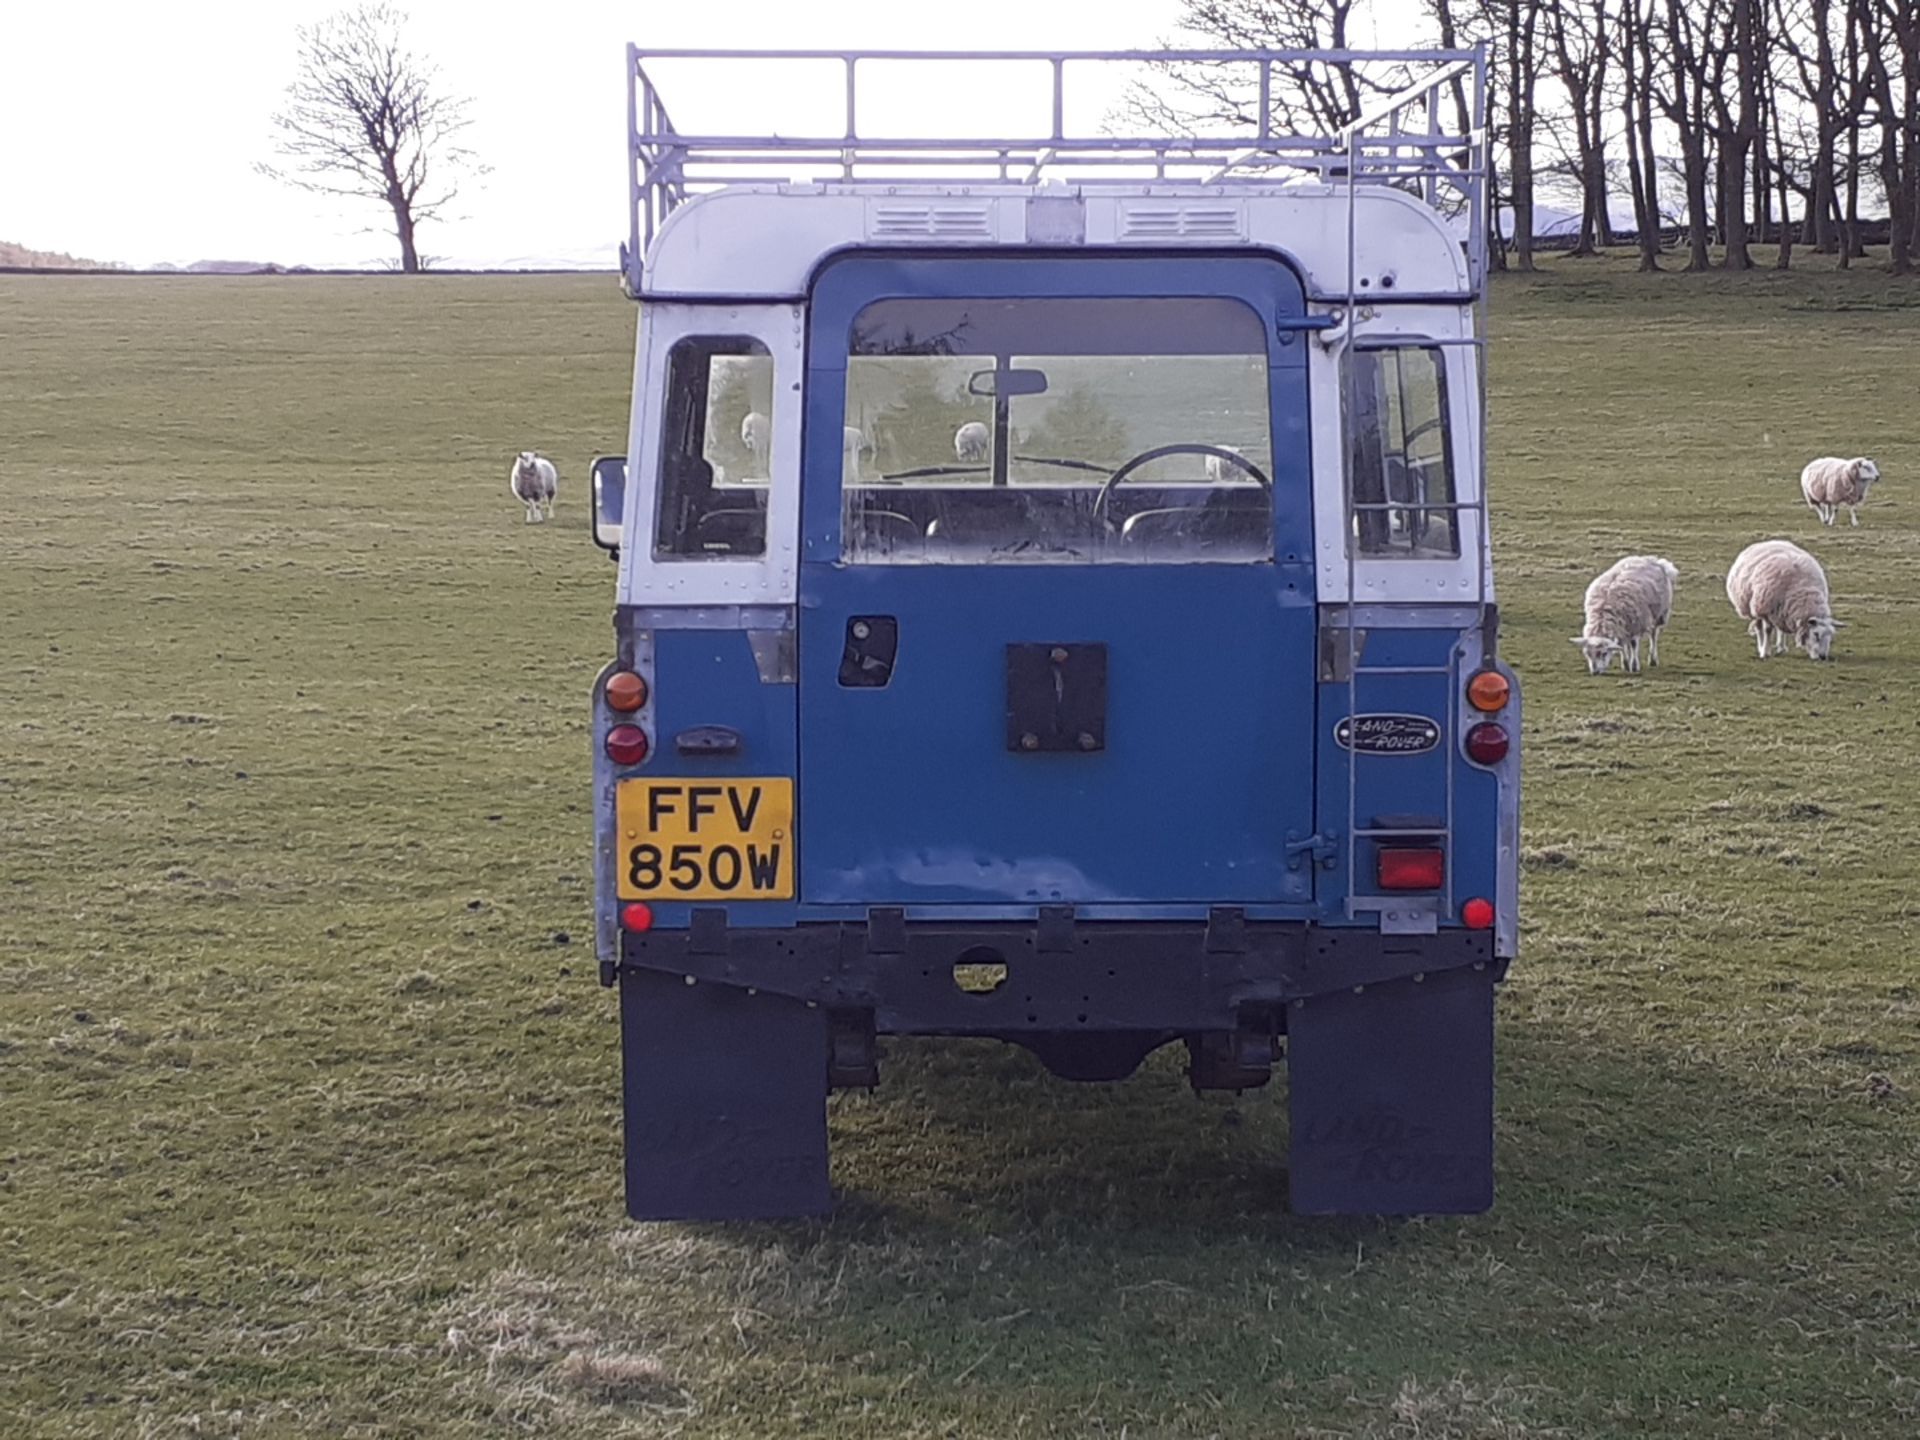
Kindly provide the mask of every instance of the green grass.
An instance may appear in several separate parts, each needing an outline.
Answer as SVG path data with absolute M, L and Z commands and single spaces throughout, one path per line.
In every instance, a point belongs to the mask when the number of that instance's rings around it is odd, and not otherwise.
M 1497 289 L 1493 456 L 1506 650 L 1527 681 L 1525 952 L 1501 998 L 1498 1205 L 1488 1217 L 1396 1223 L 1293 1219 L 1283 1208 L 1283 1087 L 1239 1101 L 1191 1098 L 1169 1056 L 1120 1087 L 1070 1087 L 992 1045 L 897 1045 L 881 1092 L 833 1100 L 837 1217 L 810 1226 L 631 1226 L 620 1217 L 615 1011 L 590 958 L 586 691 L 606 652 L 613 572 L 583 531 L 584 462 L 623 435 L 633 315 L 609 279 L 0 279 L 0 1307 L 0 1435 L 1353 1436 L 1909 1436 L 1920 1431 L 1920 960 L 1916 959 L 1920 698 L 1917 288 L 1876 273 L 1635 277 L 1621 263 L 1570 263 Z M 1717 579 L 1742 544 L 1779 533 L 1807 542 L 1829 566 L 1842 630 L 1835 665 L 1755 660 Z M 1669 554 L 1683 577 L 1659 672 L 1590 679 L 1569 644 L 1587 578 L 1629 548 Z M 1794 483 L 1805 457 L 1864 451 L 1888 474 L 1858 530 L 1817 531 Z M 527 528 L 504 486 L 509 454 L 530 445 L 562 464 L 560 522 Z

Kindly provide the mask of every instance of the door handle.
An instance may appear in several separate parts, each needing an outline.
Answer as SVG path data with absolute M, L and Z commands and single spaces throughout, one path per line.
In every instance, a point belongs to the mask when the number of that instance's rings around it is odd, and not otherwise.
M 694 757 L 730 756 L 738 753 L 741 747 L 741 735 L 728 727 L 706 724 L 681 731 L 675 736 L 675 748 L 680 755 Z
M 889 682 L 894 668 L 898 645 L 898 622 L 896 616 L 851 616 L 847 622 L 842 661 L 839 670 L 839 684 L 846 688 L 884 688 Z

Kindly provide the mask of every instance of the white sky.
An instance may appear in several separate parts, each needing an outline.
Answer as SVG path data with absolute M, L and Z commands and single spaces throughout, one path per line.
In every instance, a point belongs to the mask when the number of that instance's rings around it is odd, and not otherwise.
M 31 3 L 0 7 L 0 240 L 131 265 L 223 259 L 322 265 L 387 264 L 396 251 L 378 204 L 309 196 L 254 172 L 254 163 L 271 158 L 271 117 L 291 76 L 296 28 L 338 8 L 341 0 L 184 0 L 180 3 Z M 438 64 L 446 88 L 474 97 L 466 141 L 493 169 L 468 185 L 445 223 L 421 229 L 421 249 L 451 265 L 607 261 L 626 231 L 624 43 L 669 47 L 1150 48 L 1173 30 L 1177 0 L 664 0 L 537 0 L 521 5 L 402 0 L 414 49 Z M 797 103 L 750 82 L 720 99 L 743 127 L 777 127 Z M 960 97 L 949 105 L 988 127 L 1021 120 L 986 96 Z M 1403 44 L 1413 37 L 1391 33 L 1373 43 Z M 829 73 L 825 101 L 839 113 Z

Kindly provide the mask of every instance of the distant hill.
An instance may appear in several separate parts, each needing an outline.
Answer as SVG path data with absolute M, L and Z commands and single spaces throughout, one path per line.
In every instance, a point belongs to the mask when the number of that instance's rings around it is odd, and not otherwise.
M 38 251 L 10 242 L 0 242 L 0 267 L 29 268 L 61 270 L 118 269 L 127 267 L 116 264 L 107 264 L 62 253 Z

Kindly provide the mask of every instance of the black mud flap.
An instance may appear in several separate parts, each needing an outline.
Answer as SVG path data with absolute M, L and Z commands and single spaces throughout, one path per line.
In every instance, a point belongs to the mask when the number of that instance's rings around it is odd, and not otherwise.
M 830 1210 L 826 1108 L 829 1051 L 827 1012 L 799 1001 L 713 984 L 687 985 L 681 976 L 624 967 L 620 973 L 625 1115 L 625 1162 L 628 1215 L 637 1220 L 745 1220 L 822 1215 Z
M 1492 1139 L 1494 973 L 1484 967 L 1445 971 L 1312 998 L 1287 1010 L 1291 1206 L 1296 1213 L 1340 1215 L 1463 1214 L 1485 1212 L 1492 1204 Z

